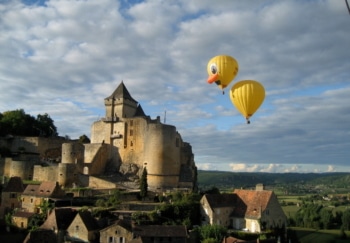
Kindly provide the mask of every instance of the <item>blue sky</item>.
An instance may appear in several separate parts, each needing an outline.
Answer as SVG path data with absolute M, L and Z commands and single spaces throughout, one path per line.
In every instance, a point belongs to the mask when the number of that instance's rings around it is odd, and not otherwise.
M 344 1 L 334 0 L 316 0 L 310 1 L 290 0 L 232 1 L 186 0 L 163 1 L 159 0 L 142 1 L 112 0 L 46 0 L 0 1 L 0 91 L 0 112 L 17 109 L 24 109 L 26 113 L 33 115 L 48 113 L 54 120 L 60 135 L 76 138 L 83 134 L 90 136 L 90 125 L 105 114 L 103 99 L 111 94 L 122 80 L 131 94 L 142 106 L 145 112 L 153 118 L 160 116 L 163 122 L 166 110 L 166 123 L 176 126 L 184 141 L 189 142 L 192 146 L 198 168 L 211 170 L 259 172 L 305 172 L 350 171 L 350 64 L 349 31 L 350 17 Z M 265 86 L 266 99 L 248 125 L 228 98 L 229 89 L 234 83 L 245 79 L 257 80 Z M 239 73 L 223 95 L 215 84 L 208 84 L 206 66 L 211 57 L 224 53 L 232 56 L 239 62 Z

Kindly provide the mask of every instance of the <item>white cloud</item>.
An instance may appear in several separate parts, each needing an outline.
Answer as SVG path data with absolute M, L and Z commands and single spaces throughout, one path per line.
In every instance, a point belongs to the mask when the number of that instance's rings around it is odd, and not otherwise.
M 135 3 L 127 1 L 103 0 L 77 1 L 51 0 L 45 2 L 46 6 L 25 5 L 18 1 L 8 1 L 0 3 L 0 90 L 0 112 L 23 108 L 28 114 L 48 113 L 54 120 L 60 134 L 75 138 L 83 134 L 89 135 L 92 122 L 104 114 L 103 99 L 111 94 L 122 79 L 133 97 L 140 102 L 147 115 L 163 117 L 166 109 L 168 124 L 175 125 L 185 141 L 191 142 L 198 167 L 222 170 L 281 172 L 331 171 L 342 170 L 350 171 L 347 165 L 349 156 L 350 114 L 349 86 L 350 70 L 348 41 L 350 37 L 348 29 L 349 17 L 344 2 L 331 0 L 300 1 L 292 0 L 255 2 L 249 1 L 210 1 L 206 0 L 182 1 L 164 1 L 152 0 Z M 256 79 L 265 86 L 267 96 L 263 104 L 251 120 L 252 124 L 246 125 L 244 119 L 232 105 L 227 96 L 222 94 L 215 84 L 206 84 L 206 64 L 211 57 L 222 53 L 234 56 L 240 64 L 239 73 L 233 82 L 244 79 Z

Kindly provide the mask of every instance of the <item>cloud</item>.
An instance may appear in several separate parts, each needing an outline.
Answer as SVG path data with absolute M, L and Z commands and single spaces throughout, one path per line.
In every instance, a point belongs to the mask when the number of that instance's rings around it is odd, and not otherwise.
M 153 117 L 166 115 L 166 123 L 176 126 L 184 140 L 191 143 L 197 164 L 202 168 L 213 168 L 224 170 L 279 172 L 313 171 L 320 166 L 319 172 L 335 170 L 350 171 L 347 166 L 349 154 L 350 109 L 349 105 L 350 51 L 348 44 L 350 33 L 348 29 L 349 17 L 344 2 L 328 0 L 304 1 L 289 0 L 256 2 L 248 1 L 216 1 L 202 0 L 169 2 L 153 0 L 145 1 L 118 1 L 112 0 L 66 1 L 51 0 L 44 1 L 6 1 L 0 3 L 0 91 L 0 112 L 17 109 L 24 109 L 26 113 L 34 115 L 47 113 L 53 118 L 60 134 L 76 138 L 83 134 L 90 135 L 90 125 L 105 113 L 103 99 L 111 94 L 122 80 L 134 99 L 138 100 L 146 113 Z M 233 82 L 245 79 L 256 79 L 264 85 L 267 95 L 263 104 L 247 126 L 228 98 L 228 87 L 224 96 L 215 84 L 207 84 L 206 64 L 209 59 L 218 54 L 233 55 L 239 63 L 239 73 Z

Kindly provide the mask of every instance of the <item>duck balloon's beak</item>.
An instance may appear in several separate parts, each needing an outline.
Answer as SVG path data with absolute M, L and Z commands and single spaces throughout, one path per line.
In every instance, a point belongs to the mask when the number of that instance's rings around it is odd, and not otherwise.
M 208 77 L 207 82 L 211 84 L 212 83 L 218 81 L 219 76 L 218 73 L 215 74 Z

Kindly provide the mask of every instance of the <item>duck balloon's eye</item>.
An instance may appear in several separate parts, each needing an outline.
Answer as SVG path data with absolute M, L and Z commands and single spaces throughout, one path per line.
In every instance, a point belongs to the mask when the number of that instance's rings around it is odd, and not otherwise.
M 217 67 L 215 63 L 214 63 L 210 65 L 210 69 L 212 74 L 216 74 L 218 70 L 217 71 Z

